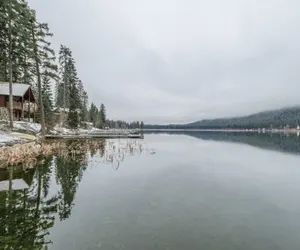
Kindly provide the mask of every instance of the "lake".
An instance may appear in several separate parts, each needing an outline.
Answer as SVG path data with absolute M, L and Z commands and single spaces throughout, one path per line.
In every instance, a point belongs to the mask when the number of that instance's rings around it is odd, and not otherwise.
M 0 174 L 0 249 L 101 250 L 125 249 L 134 250 L 149 249 L 170 250 L 194 249 L 219 250 L 300 250 L 300 138 L 294 135 L 202 133 L 190 132 L 191 133 L 146 134 L 144 140 L 110 140 L 94 141 L 92 147 L 80 149 L 82 142 L 70 142 L 70 158 L 47 158 L 43 164 L 33 169 L 24 170 L 22 166 Z

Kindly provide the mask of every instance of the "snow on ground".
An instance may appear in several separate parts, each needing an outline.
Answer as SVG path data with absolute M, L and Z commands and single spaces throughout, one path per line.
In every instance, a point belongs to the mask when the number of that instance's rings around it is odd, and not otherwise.
M 14 121 L 14 128 L 17 129 L 23 130 L 30 131 L 34 133 L 39 133 L 41 129 L 41 125 L 37 123 L 34 123 L 22 121 Z
M 17 138 L 12 137 L 7 134 L 3 132 L 4 133 L 0 133 L 0 143 L 9 142 L 9 141 L 13 141 Z
M 35 136 L 27 134 L 26 132 L 25 133 L 13 132 L 7 132 L 9 131 L 9 127 L 7 122 L 2 124 L 2 128 L 0 125 L 0 147 L 2 146 L 29 141 L 35 140 L 36 138 Z M 41 128 L 40 124 L 21 121 L 14 121 L 14 131 L 18 131 L 18 130 L 22 131 L 26 131 L 31 132 L 35 134 L 39 133 Z
M 25 141 L 25 139 L 20 139 L 22 138 L 12 136 L 4 132 L 0 132 L 0 146 L 5 146 L 5 145 L 14 143 L 21 142 Z
M 131 130 L 127 129 L 101 129 L 93 127 L 89 127 L 88 129 L 79 128 L 75 129 L 71 129 L 64 127 L 60 125 L 56 125 L 50 132 L 50 134 L 55 135 L 72 135 L 85 134 L 104 133 L 113 134 L 111 133 L 120 134 L 125 134 L 130 132 L 131 131 L 137 131 L 134 129 Z
M 53 130 L 50 131 L 51 134 L 56 135 L 60 134 L 67 135 L 83 134 L 92 133 L 90 132 L 95 132 L 100 131 L 98 132 L 106 131 L 96 128 L 93 127 L 89 129 L 77 128 L 79 129 L 71 129 L 57 125 L 58 126 L 55 126 Z

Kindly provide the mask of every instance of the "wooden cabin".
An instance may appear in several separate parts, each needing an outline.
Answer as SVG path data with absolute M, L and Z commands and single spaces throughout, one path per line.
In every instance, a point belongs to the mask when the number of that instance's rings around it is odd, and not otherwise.
M 31 86 L 27 84 L 17 83 L 13 83 L 13 115 L 15 120 L 24 120 L 25 117 L 27 117 L 29 121 L 32 114 L 36 111 L 37 107 L 36 100 L 33 92 Z M 9 110 L 9 83 L 5 82 L 0 82 L 0 108 L 5 108 Z

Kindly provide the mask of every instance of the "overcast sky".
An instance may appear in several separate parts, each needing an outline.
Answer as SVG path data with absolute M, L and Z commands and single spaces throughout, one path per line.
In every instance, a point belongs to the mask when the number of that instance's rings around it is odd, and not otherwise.
M 273 109 L 300 104 L 300 0 L 135 0 L 29 0 L 29 5 L 37 11 L 37 16 L 41 22 L 48 22 L 54 36 L 52 40 L 54 48 L 58 50 L 60 44 L 70 47 L 76 60 L 79 76 L 84 83 L 89 96 L 89 100 L 99 106 L 102 102 L 106 105 L 109 118 L 129 120 L 143 120 L 147 123 L 182 123 L 208 118 L 242 115 L 267 109 Z

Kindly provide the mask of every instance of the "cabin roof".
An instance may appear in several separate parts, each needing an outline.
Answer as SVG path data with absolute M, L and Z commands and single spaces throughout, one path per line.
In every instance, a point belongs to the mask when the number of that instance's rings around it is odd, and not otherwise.
M 31 87 L 29 84 L 17 83 L 13 83 L 13 96 L 16 97 L 24 97 L 25 99 L 30 101 L 35 102 L 35 97 Z M 9 96 L 9 83 L 7 82 L 0 82 L 0 95 Z
M 22 97 L 23 97 L 31 86 L 27 84 L 19 83 L 13 83 L 13 96 Z M 0 82 L 0 95 L 9 95 L 9 83 L 5 82 Z

